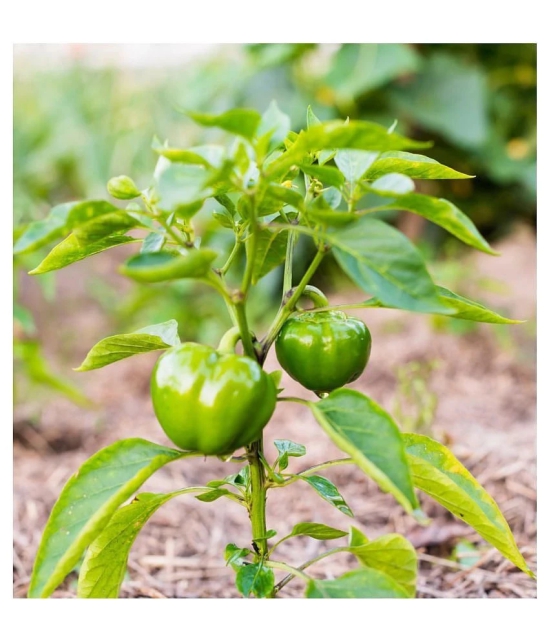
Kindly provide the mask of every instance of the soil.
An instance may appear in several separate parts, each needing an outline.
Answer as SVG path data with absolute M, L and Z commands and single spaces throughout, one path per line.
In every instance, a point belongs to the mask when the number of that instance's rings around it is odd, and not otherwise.
M 436 401 L 437 409 L 421 429 L 446 443 L 497 500 L 529 565 L 536 571 L 536 437 L 535 304 L 536 245 L 532 231 L 521 229 L 499 245 L 501 257 L 475 256 L 475 273 L 508 284 L 506 293 L 480 293 L 479 298 L 510 316 L 530 320 L 525 325 L 502 328 L 484 325 L 464 334 L 435 331 L 431 317 L 393 311 L 376 310 L 353 313 L 367 321 L 373 336 L 373 351 L 368 369 L 351 387 L 366 393 L 391 412 L 402 395 L 397 376 L 399 367 L 416 363 L 424 368 L 422 400 Z M 154 416 L 149 396 L 149 376 L 157 355 L 145 354 L 78 376 L 78 383 L 96 406 L 82 410 L 63 398 L 50 396 L 18 404 L 14 416 L 14 597 L 24 597 L 41 533 L 53 504 L 66 480 L 90 454 L 120 438 L 139 437 L 169 445 Z M 357 468 L 344 464 L 321 472 L 335 483 L 355 514 L 349 519 L 299 482 L 268 495 L 268 526 L 284 536 L 299 521 L 321 522 L 346 530 L 354 524 L 371 538 L 394 531 L 404 534 L 417 547 L 420 563 L 418 596 L 422 598 L 535 598 L 537 585 L 480 538 L 474 531 L 421 493 L 422 506 L 432 523 L 422 528 Z M 250 527 L 245 510 L 223 498 L 208 504 L 183 495 L 161 508 L 143 529 L 131 551 L 121 597 L 237 597 L 233 570 L 224 565 L 223 550 L 228 542 L 250 547 Z M 99 337 L 112 333 L 99 306 L 87 295 L 84 274 L 91 269 L 109 276 L 117 257 L 107 254 L 59 275 L 59 295 L 54 305 L 43 302 L 31 280 L 24 282 L 23 297 L 36 315 L 46 353 L 59 372 L 70 372 L 63 359 L 75 365 Z M 264 434 L 268 459 L 276 456 L 272 440 L 284 437 L 306 445 L 307 455 L 290 463 L 293 472 L 342 455 L 313 420 L 306 407 L 281 403 Z M 173 463 L 155 474 L 144 486 L 145 491 L 164 492 L 217 479 L 237 470 L 240 465 L 207 458 Z M 296 566 L 326 550 L 330 544 L 306 538 L 295 538 L 282 544 L 277 558 Z M 356 566 L 352 556 L 342 553 L 313 565 L 311 575 L 331 579 Z M 457 543 L 464 538 L 476 547 L 474 559 L 458 562 L 451 556 Z M 73 572 L 53 596 L 75 597 L 77 575 Z M 280 597 L 301 597 L 304 585 L 296 578 L 281 591 Z M 286 395 L 311 396 L 285 375 L 282 382 Z M 361 292 L 329 297 L 333 303 L 362 300 Z M 410 418 L 416 416 L 419 408 L 410 402 L 403 405 Z M 273 350 L 267 361 L 268 371 L 278 368 Z

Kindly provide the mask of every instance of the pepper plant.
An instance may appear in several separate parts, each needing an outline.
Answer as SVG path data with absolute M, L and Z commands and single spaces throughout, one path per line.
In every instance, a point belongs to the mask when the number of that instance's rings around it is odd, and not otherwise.
M 119 268 L 123 275 L 145 284 L 184 279 L 200 280 L 225 302 L 231 322 L 217 349 L 181 340 L 174 320 L 103 339 L 93 346 L 77 371 L 92 370 L 146 351 L 163 351 L 150 380 L 153 406 L 160 425 L 177 449 L 159 445 L 137 437 L 119 441 L 93 455 L 66 484 L 49 517 L 36 557 L 28 596 L 48 597 L 81 560 L 77 594 L 81 597 L 117 597 L 124 576 L 130 548 L 141 529 L 158 508 L 181 494 L 192 494 L 201 502 L 221 499 L 239 504 L 250 516 L 251 534 L 243 534 L 242 542 L 226 544 L 225 560 L 236 571 L 236 586 L 244 596 L 273 597 L 295 577 L 305 581 L 305 597 L 415 597 L 417 570 L 416 550 L 402 535 L 391 533 L 372 540 L 353 526 L 349 533 L 323 524 L 305 522 L 295 525 L 290 533 L 278 534 L 266 524 L 266 498 L 275 503 L 278 489 L 293 484 L 306 485 L 347 516 L 354 515 L 332 482 L 318 473 L 335 465 L 354 464 L 421 523 L 426 521 L 415 490 L 426 493 L 473 528 L 519 568 L 533 577 L 496 502 L 445 446 L 426 436 L 401 432 L 393 418 L 370 397 L 344 386 L 359 376 L 369 360 L 372 336 L 362 321 L 346 316 L 347 308 L 390 308 L 497 324 L 517 323 L 434 283 L 418 250 L 403 234 L 383 220 L 384 211 L 407 210 L 419 214 L 479 251 L 496 255 L 468 217 L 448 201 L 415 192 L 414 179 L 467 179 L 472 178 L 413 151 L 430 147 L 368 121 L 319 121 L 309 108 L 306 131 L 292 132 L 289 118 L 274 103 L 263 115 L 248 109 L 234 109 L 219 115 L 187 113 L 200 126 L 221 128 L 235 137 L 230 146 L 206 145 L 184 150 L 154 141 L 159 158 L 151 184 L 139 189 L 131 178 L 119 175 L 107 184 L 114 199 L 131 201 L 125 208 L 105 200 L 58 204 L 44 221 L 32 223 L 18 240 L 17 252 L 34 251 L 61 235 L 66 236 L 30 274 L 50 272 L 117 246 L 133 244 L 137 251 Z M 264 452 L 264 430 L 277 404 L 306 405 L 320 427 L 347 456 L 302 470 L 294 464 L 307 447 L 282 438 L 275 441 L 278 457 L 270 463 Z M 239 472 L 205 484 L 164 493 L 136 492 L 156 470 L 175 461 L 206 455 L 244 464 Z M 343 271 L 370 297 L 363 302 L 334 306 L 310 282 L 326 254 L 332 253 Z M 263 336 L 250 327 L 247 307 L 252 289 L 261 287 L 261 279 L 283 263 L 284 271 L 280 308 Z M 278 559 L 277 547 L 294 536 L 336 541 L 347 536 L 347 541 L 296 567 Z M 207 213 L 235 235 L 233 249 L 226 256 L 200 243 L 200 221 Z M 310 565 L 339 551 L 354 554 L 358 567 L 331 581 L 310 576 Z M 262 367 L 274 343 L 282 366 L 310 392 L 303 398 L 285 396 L 280 387 L 280 372 L 268 373 Z M 293 273 L 293 257 L 299 236 L 309 237 L 316 251 L 302 275 Z

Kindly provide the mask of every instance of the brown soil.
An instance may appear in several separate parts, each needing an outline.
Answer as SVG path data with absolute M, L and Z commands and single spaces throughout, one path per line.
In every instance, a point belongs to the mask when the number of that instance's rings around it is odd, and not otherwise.
M 429 390 L 439 397 L 431 434 L 448 442 L 455 453 L 497 500 L 529 565 L 536 570 L 536 515 L 535 342 L 532 324 L 507 328 L 504 335 L 487 326 L 465 335 L 435 332 L 429 317 L 381 310 L 356 313 L 369 322 L 374 341 L 370 366 L 353 387 L 364 392 L 391 411 L 396 397 L 396 368 L 410 362 L 438 362 L 427 383 Z M 35 554 L 48 513 L 66 480 L 90 454 L 118 439 L 137 436 L 168 444 L 153 415 L 148 391 L 149 377 L 156 355 L 143 355 L 79 376 L 78 382 L 98 406 L 82 411 L 60 397 L 21 404 L 15 409 L 14 476 L 14 597 L 25 597 Z M 268 526 L 283 535 L 298 521 L 323 522 L 346 530 L 353 523 L 371 537 L 394 531 L 404 534 L 414 543 L 420 557 L 419 597 L 536 597 L 536 584 L 464 525 L 427 497 L 420 497 L 425 511 L 433 520 L 429 526 L 421 527 L 405 514 L 392 497 L 383 493 L 357 469 L 348 465 L 322 472 L 336 484 L 356 515 L 350 520 L 299 483 L 273 492 L 268 498 Z M 249 547 L 250 529 L 245 511 L 222 498 L 208 505 L 186 495 L 161 508 L 144 528 L 130 554 L 128 575 L 121 592 L 122 597 L 236 597 L 232 570 L 224 565 L 223 551 L 227 542 Z M 76 364 L 98 337 L 110 332 L 97 305 L 90 301 L 75 269 L 68 278 L 60 275 L 60 296 L 55 307 L 34 304 L 33 285 L 25 283 L 25 298 L 35 309 L 47 354 L 59 365 L 60 354 Z M 499 247 L 502 257 L 476 257 L 479 273 L 502 281 L 510 286 L 506 295 L 482 295 L 486 302 L 522 319 L 535 319 L 535 242 L 531 233 L 522 229 Z M 264 435 L 268 457 L 274 457 L 273 439 L 288 438 L 306 445 L 308 455 L 290 464 L 294 472 L 317 463 L 342 456 L 302 406 L 281 403 Z M 144 490 L 160 492 L 206 482 L 237 470 L 239 465 L 211 459 L 177 462 L 160 471 L 144 485 Z M 295 566 L 327 549 L 327 543 L 297 537 L 281 545 L 277 558 Z M 311 568 L 313 576 L 333 578 L 355 566 L 351 556 L 341 554 L 324 560 Z M 475 566 L 467 569 L 448 557 L 460 537 L 477 545 L 481 555 Z M 76 574 L 72 574 L 54 596 L 74 597 Z M 294 579 L 279 595 L 289 597 L 301 596 L 303 582 Z M 305 395 L 300 386 L 284 376 L 286 395 Z M 105 260 L 85 269 L 110 272 Z M 73 328 L 72 338 L 68 343 L 60 328 Z M 361 293 L 350 293 L 345 300 L 361 301 Z M 278 368 L 273 354 L 269 356 L 268 369 Z

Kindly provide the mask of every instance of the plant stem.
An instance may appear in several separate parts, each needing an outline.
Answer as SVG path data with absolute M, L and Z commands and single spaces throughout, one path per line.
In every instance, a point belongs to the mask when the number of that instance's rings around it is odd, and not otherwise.
M 240 330 L 242 344 L 245 355 L 246 355 L 256 360 L 257 358 L 247 320 L 244 301 L 233 302 L 238 326 Z
M 259 455 L 263 452 L 263 440 L 261 439 L 253 443 L 247 448 L 247 453 L 250 469 L 250 488 L 251 492 L 250 499 L 249 513 L 252 526 L 252 539 L 258 549 L 256 556 L 257 560 L 265 557 L 268 551 L 266 535 L 266 506 L 265 471 Z
M 306 582 L 311 580 L 309 576 L 301 572 L 301 569 L 293 567 L 284 563 L 277 561 L 270 561 L 266 563 L 266 566 L 277 569 L 290 572 L 291 577 L 297 576 Z
M 297 568 L 292 568 L 292 571 L 275 586 L 274 593 L 278 592 L 296 576 L 302 578 L 305 576 L 309 579 L 305 574 L 301 574 L 302 570 L 327 557 L 336 553 L 349 551 L 349 548 L 345 547 L 341 547 L 339 548 L 335 548 L 327 551 L 315 558 L 308 561 Z
M 262 356 L 266 356 L 272 344 L 275 340 L 282 326 L 290 314 L 292 313 L 304 290 L 320 264 L 327 250 L 321 244 L 312 262 L 298 285 L 285 294 L 285 297 L 289 295 L 288 299 L 280 309 L 265 338 L 262 342 Z
M 287 474 L 290 476 L 282 482 L 269 482 L 267 486 L 279 488 L 287 486 L 299 480 L 303 479 L 303 477 L 332 466 L 336 466 L 346 464 L 354 464 L 353 458 L 344 458 L 340 459 L 329 461 L 311 467 L 302 471 L 297 474 Z
M 235 258 L 240 248 L 241 244 L 240 239 L 237 239 L 231 252 L 223 267 L 219 271 L 222 276 L 223 276 L 227 273 Z

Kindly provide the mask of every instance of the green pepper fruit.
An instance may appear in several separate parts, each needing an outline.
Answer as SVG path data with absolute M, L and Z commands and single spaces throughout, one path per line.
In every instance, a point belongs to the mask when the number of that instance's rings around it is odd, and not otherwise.
M 366 367 L 371 352 L 371 335 L 365 324 L 357 318 L 349 317 L 341 311 L 311 312 L 306 311 L 290 317 L 283 326 L 276 340 L 276 353 L 280 364 L 287 373 L 306 388 L 320 394 L 329 392 L 357 379 Z
M 277 392 L 273 381 L 256 361 L 248 357 L 235 354 L 229 354 L 197 343 L 184 343 L 167 350 L 159 359 L 153 371 L 151 387 L 153 406 L 158 420 L 167 436 L 181 449 L 195 451 L 208 455 L 220 455 L 227 454 L 259 439 L 275 408 Z

